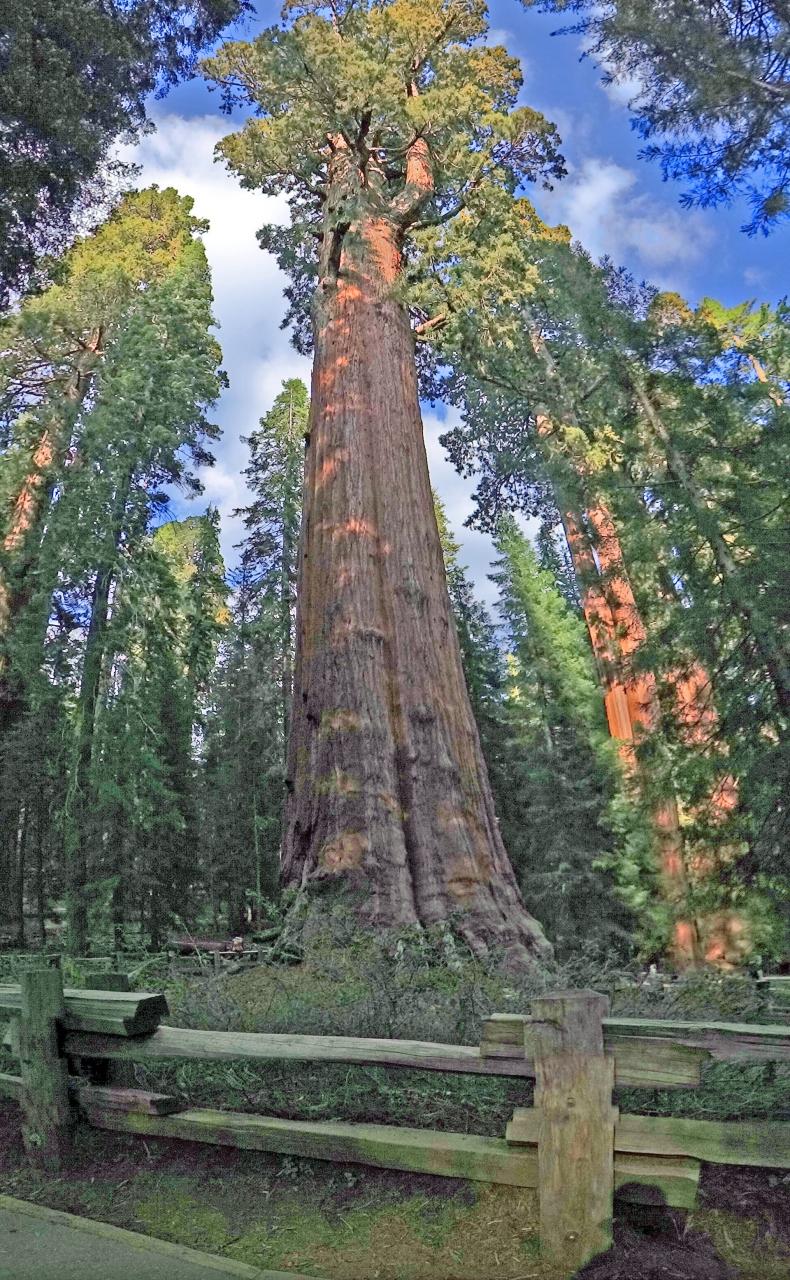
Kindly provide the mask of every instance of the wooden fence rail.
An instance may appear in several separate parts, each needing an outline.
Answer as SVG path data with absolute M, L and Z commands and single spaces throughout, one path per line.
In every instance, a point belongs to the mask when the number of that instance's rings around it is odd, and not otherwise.
M 58 968 L 23 973 L 21 985 L 0 986 L 0 1014 L 12 1018 L 4 1047 L 20 1060 L 20 1075 L 0 1074 L 0 1093 L 22 1103 L 24 1144 L 33 1163 L 57 1169 L 68 1153 L 75 1117 L 109 1131 L 174 1138 L 330 1160 L 340 1160 L 539 1189 L 541 1246 L 548 1260 L 569 1275 L 610 1244 L 614 1196 L 687 1208 L 694 1204 L 701 1160 L 790 1169 L 790 1123 L 738 1124 L 620 1115 L 612 1103 L 613 1086 L 688 1088 L 698 1085 L 704 1061 L 790 1061 L 790 1027 L 611 1018 L 606 997 L 590 991 L 553 992 L 534 1001 L 533 1016 L 496 1015 L 486 1021 L 480 1046 L 348 1037 L 199 1031 L 158 1025 L 169 1010 L 161 993 L 64 989 Z M 132 1062 L 168 1058 L 227 1060 L 334 1062 L 536 1079 L 535 1107 L 517 1109 L 502 1138 L 376 1125 L 302 1121 L 189 1107 L 181 1099 L 128 1088 L 98 1086 L 77 1073 L 93 1060 Z

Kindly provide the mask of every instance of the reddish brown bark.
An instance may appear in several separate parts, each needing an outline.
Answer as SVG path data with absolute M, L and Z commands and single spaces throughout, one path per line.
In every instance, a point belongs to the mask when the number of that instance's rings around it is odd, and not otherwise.
M 639 777 L 638 742 L 659 729 L 661 716 L 654 674 L 634 669 L 633 658 L 647 636 L 624 566 L 619 540 L 608 510 L 600 502 L 588 511 L 589 525 L 593 533 L 597 560 L 578 513 L 566 509 L 562 518 L 570 551 L 582 592 L 582 607 L 603 684 L 605 707 L 610 734 L 617 742 L 626 772 L 633 777 Z M 661 801 L 652 813 L 663 896 L 677 909 L 681 909 L 688 898 L 688 884 L 677 804 L 673 797 Z M 682 914 L 674 921 L 671 956 L 678 969 L 698 964 L 700 953 L 695 922 Z
M 464 679 L 450 604 L 428 473 L 409 319 L 399 296 L 403 230 L 430 178 L 427 150 L 419 143 L 411 156 L 403 195 L 384 205 L 365 192 L 352 163 L 341 153 L 333 162 L 315 314 L 315 358 L 300 556 L 293 708 L 289 744 L 283 872 L 286 883 L 338 892 L 365 924 L 380 927 L 435 923 L 451 920 L 476 954 L 501 946 L 514 962 L 550 952 L 539 925 L 526 912 L 499 832 L 489 784 Z M 356 195 L 354 219 L 344 226 L 342 206 Z
M 24 479 L 12 508 L 11 518 L 1 546 L 0 567 L 0 731 L 6 731 L 16 719 L 21 709 L 20 691 L 8 674 L 8 657 L 1 640 L 13 630 L 16 619 L 30 598 L 29 578 L 36 561 L 35 539 L 52 494 L 56 473 L 63 464 L 70 440 L 70 422 L 86 396 L 103 341 L 104 327 L 98 326 L 81 348 L 62 394 L 66 412 L 60 416 L 55 416 L 44 426 L 32 456 L 30 470 Z M 8 568 L 4 572 L 3 561 Z
M 50 427 L 46 425 L 32 457 L 32 469 L 25 478 L 14 505 L 8 532 L 3 541 L 3 552 L 11 553 L 17 550 L 37 518 L 39 493 L 52 466 L 55 454 L 55 448 Z

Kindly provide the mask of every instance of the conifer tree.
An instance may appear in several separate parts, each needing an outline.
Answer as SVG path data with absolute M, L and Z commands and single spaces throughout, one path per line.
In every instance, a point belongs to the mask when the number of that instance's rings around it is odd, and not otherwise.
M 54 603 L 71 615 L 82 641 L 72 657 L 76 699 L 73 745 L 61 821 L 69 896 L 70 944 L 79 955 L 85 952 L 91 865 L 98 859 L 101 834 L 94 819 L 95 752 L 102 700 L 113 658 L 112 612 L 142 541 L 166 498 L 162 489 L 174 485 L 200 489 L 190 466 L 211 460 L 204 442 L 218 433 L 205 416 L 221 385 L 219 346 L 211 334 L 211 290 L 205 252 L 196 237 L 205 226 L 192 217 L 190 199 L 154 190 L 131 196 L 97 236 L 78 246 L 64 290 L 43 296 L 21 312 L 10 364 L 14 376 L 30 367 L 31 335 L 44 328 L 67 363 L 76 340 L 67 327 L 72 319 L 95 330 L 98 313 L 103 334 L 101 362 L 93 368 L 90 388 L 76 414 L 54 415 L 49 355 L 40 393 L 44 431 L 57 426 L 57 449 L 38 489 L 35 517 L 26 524 L 24 546 L 11 548 L 12 602 L 6 639 L 6 683 L 16 704 L 34 708 L 49 679 L 47 640 Z
M 201 228 L 177 192 L 152 189 L 128 195 L 105 224 L 74 247 L 62 265 L 60 282 L 26 303 L 0 327 L 0 399 L 7 425 L 6 449 L 0 464 L 0 494 L 3 499 L 3 524 L 0 548 L 0 730 L 12 724 L 22 705 L 10 671 L 14 631 L 39 575 L 42 534 L 48 523 L 53 497 L 61 491 L 80 456 L 82 431 L 95 398 L 95 384 L 102 368 L 143 304 L 143 292 L 177 270 L 194 232 Z
M 210 46 L 222 28 L 252 6 L 243 0 L 5 0 L 0 48 L 0 166 L 4 178 L 0 192 L 0 311 L 7 304 L 10 293 L 47 274 L 52 265 L 41 261 L 43 255 L 61 254 L 73 238 L 81 219 L 99 214 L 111 195 L 113 175 L 124 168 L 108 154 L 116 140 L 133 140 L 146 125 L 145 98 L 193 73 L 196 54 Z
M 221 647 L 213 683 L 213 707 L 208 718 L 204 770 L 203 851 L 214 917 L 218 919 L 221 901 L 226 903 L 229 928 L 238 929 L 246 892 L 251 893 L 259 915 L 263 900 L 275 900 L 278 892 L 283 800 L 285 795 L 285 755 L 292 691 L 297 560 L 309 402 L 306 387 L 299 379 L 286 380 L 273 405 L 247 439 L 250 455 L 245 473 L 252 500 L 242 511 L 246 535 L 240 545 L 240 565 L 234 576 L 231 625 Z
M 371 0 L 328 4 L 313 1 L 285 5 L 285 25 L 267 30 L 252 43 L 228 45 L 206 64 L 207 74 L 224 89 L 226 104 L 250 103 L 257 114 L 219 147 L 246 187 L 290 195 L 293 227 L 263 233 L 292 274 L 291 302 L 305 332 L 304 304 L 312 292 L 313 382 L 300 564 L 294 704 L 290 735 L 284 865 L 286 883 L 312 890 L 340 891 L 366 922 L 379 926 L 431 923 L 457 916 L 459 931 L 477 953 L 499 945 L 519 963 L 547 949 L 541 931 L 524 910 L 499 832 L 454 635 L 422 439 L 406 265 L 420 229 L 470 217 L 476 220 L 523 181 L 562 173 L 554 130 L 538 113 L 516 105 L 520 70 L 503 49 L 483 45 L 487 18 L 482 0 Z M 443 256 L 437 239 L 434 264 L 438 271 Z
M 780 742 L 786 702 L 786 616 L 776 554 L 783 554 L 777 464 L 786 431 L 787 325 L 783 310 L 749 323 L 744 313 L 726 323 L 708 300 L 697 316 L 676 300 L 637 288 L 609 263 L 596 268 L 584 254 L 569 248 L 560 228 L 547 235 L 521 201 L 507 215 L 510 290 L 488 290 L 501 268 L 502 243 L 489 253 L 485 270 L 425 284 L 425 306 L 444 307 L 444 323 L 431 336 L 452 375 L 447 389 L 462 407 L 465 423 L 446 438 L 459 467 L 479 474 L 479 515 L 490 526 L 510 504 L 550 520 L 552 509 L 564 517 L 600 671 L 617 677 L 611 688 L 613 733 L 648 716 L 634 740 L 644 782 L 658 817 L 679 799 L 680 814 L 657 829 L 684 937 L 696 913 L 711 914 L 711 892 L 751 864 L 738 850 L 742 832 L 753 850 L 764 849 L 751 866 L 776 865 L 777 833 L 786 820 L 784 806 L 767 801 L 766 779 L 787 777 Z M 736 726 L 757 708 L 761 729 L 745 734 Z M 626 680 L 617 674 L 626 637 Z M 760 694 L 744 703 L 743 690 L 760 688 Z M 704 847 L 725 853 L 711 861 Z
M 261 419 L 259 427 L 248 439 L 250 458 L 245 474 L 254 501 L 243 510 L 246 534 L 242 547 L 242 557 L 248 581 L 246 589 L 259 610 L 279 615 L 279 634 L 281 709 L 283 742 L 287 741 L 292 689 L 297 558 L 302 506 L 305 450 L 308 444 L 309 402 L 307 388 L 298 378 L 285 381 L 270 411 Z
M 512 518 L 502 519 L 497 537 L 499 559 L 494 577 L 500 588 L 500 608 L 507 630 L 510 648 L 503 728 L 505 747 L 494 775 L 497 798 L 506 840 L 524 884 L 526 903 L 544 920 L 561 952 L 572 953 L 580 938 L 605 946 L 623 945 L 627 935 L 628 913 L 615 894 L 618 837 L 613 824 L 613 803 L 618 800 L 621 824 L 629 811 L 618 761 L 607 735 L 602 701 L 582 623 L 559 594 L 550 574 L 539 567 L 535 553 Z
M 107 885 L 109 920 L 94 910 L 94 928 L 113 926 L 115 945 L 122 945 L 128 927 L 137 925 L 154 947 L 162 946 L 164 929 L 174 916 L 185 918 L 200 905 L 198 760 L 203 736 L 204 703 L 216 650 L 227 623 L 224 566 L 219 546 L 217 513 L 210 509 L 205 515 L 167 522 L 141 541 L 119 584 L 110 621 L 106 686 L 95 733 L 91 787 L 94 825 L 102 835 L 94 849 L 89 872 L 98 908 L 105 906 L 100 887 Z
M 682 204 L 706 206 L 728 204 L 739 194 L 747 195 L 754 211 L 746 232 L 768 231 L 790 213 L 790 196 L 787 158 L 790 142 L 790 20 L 783 0 L 651 0 L 521 0 L 527 6 L 580 15 L 571 31 L 584 33 L 591 53 L 601 62 L 606 83 L 635 83 L 630 106 L 638 132 L 648 143 L 643 155 L 660 160 L 664 176 L 687 182 Z

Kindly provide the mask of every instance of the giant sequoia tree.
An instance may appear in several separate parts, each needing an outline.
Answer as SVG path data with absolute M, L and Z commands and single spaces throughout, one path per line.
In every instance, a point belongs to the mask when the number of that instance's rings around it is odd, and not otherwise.
M 113 693 L 113 667 L 127 640 L 118 632 L 119 606 L 133 594 L 139 553 L 172 485 L 200 491 L 192 466 L 212 461 L 205 444 L 219 433 L 205 416 L 221 387 L 220 350 L 209 328 L 212 324 L 210 276 L 199 234 L 206 226 L 191 216 L 192 201 L 169 188 L 129 194 L 104 226 L 74 249 L 64 264 L 63 283 L 26 303 L 1 331 L 0 402 L 7 408 L 11 445 L 0 464 L 0 492 L 8 498 L 9 520 L 2 546 L 0 586 L 0 693 L 0 814 L 20 809 L 14 780 L 15 757 L 39 711 L 59 684 L 71 704 L 71 741 L 64 751 L 67 780 L 59 826 L 62 832 L 69 908 L 70 945 L 84 955 L 94 872 L 104 866 L 107 824 L 97 797 L 107 771 L 101 755 L 101 722 Z M 64 620 L 68 640 L 67 661 L 59 664 L 52 654 L 52 619 Z M 184 664 L 196 688 L 202 680 L 198 631 Z M 90 349 L 90 379 L 83 367 L 84 395 L 64 396 Z M 136 594 L 137 601 L 160 594 L 160 574 L 151 572 Z M 171 735 L 189 753 L 192 712 L 185 732 Z
M 227 103 L 251 103 L 257 114 L 219 150 L 248 188 L 288 193 L 294 218 L 290 230 L 263 233 L 293 273 L 292 303 L 297 310 L 312 284 L 313 383 L 300 558 L 297 640 L 284 845 L 284 876 L 290 884 L 336 889 L 353 904 L 362 920 L 382 926 L 456 918 L 460 932 L 477 952 L 495 943 L 519 958 L 547 949 L 541 930 L 525 911 L 500 837 L 453 626 L 424 448 L 408 300 L 409 266 L 419 228 L 472 216 L 528 178 L 561 172 L 554 129 L 534 111 L 514 106 L 521 81 L 518 64 L 501 48 L 485 47 L 486 10 L 482 0 L 312 0 L 284 6 L 285 22 L 252 42 L 227 45 L 207 65 L 207 74 L 224 88 Z M 441 240 L 437 240 L 435 269 L 441 270 Z

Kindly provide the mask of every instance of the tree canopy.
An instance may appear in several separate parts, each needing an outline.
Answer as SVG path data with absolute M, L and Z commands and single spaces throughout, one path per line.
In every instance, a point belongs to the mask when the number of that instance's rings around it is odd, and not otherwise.
M 561 13 L 579 14 L 579 20 L 570 30 L 584 34 L 589 52 L 601 63 L 607 82 L 633 85 L 632 108 L 635 126 L 647 144 L 643 154 L 660 162 L 664 176 L 684 182 L 683 204 L 709 206 L 727 204 L 741 194 L 751 202 L 752 217 L 744 229 L 750 234 L 767 231 L 790 214 L 790 21 L 785 0 L 602 0 L 524 0 L 523 4 Z
M 61 253 L 86 220 L 94 219 L 111 194 L 108 179 L 116 165 L 108 164 L 111 147 L 118 141 L 132 141 L 146 125 L 146 96 L 192 73 L 196 56 L 210 45 L 225 26 L 251 7 L 247 0 L 51 0 L 8 0 L 4 7 L 0 49 L 0 308 L 7 304 L 10 294 L 31 282 L 47 265 L 41 258 Z

